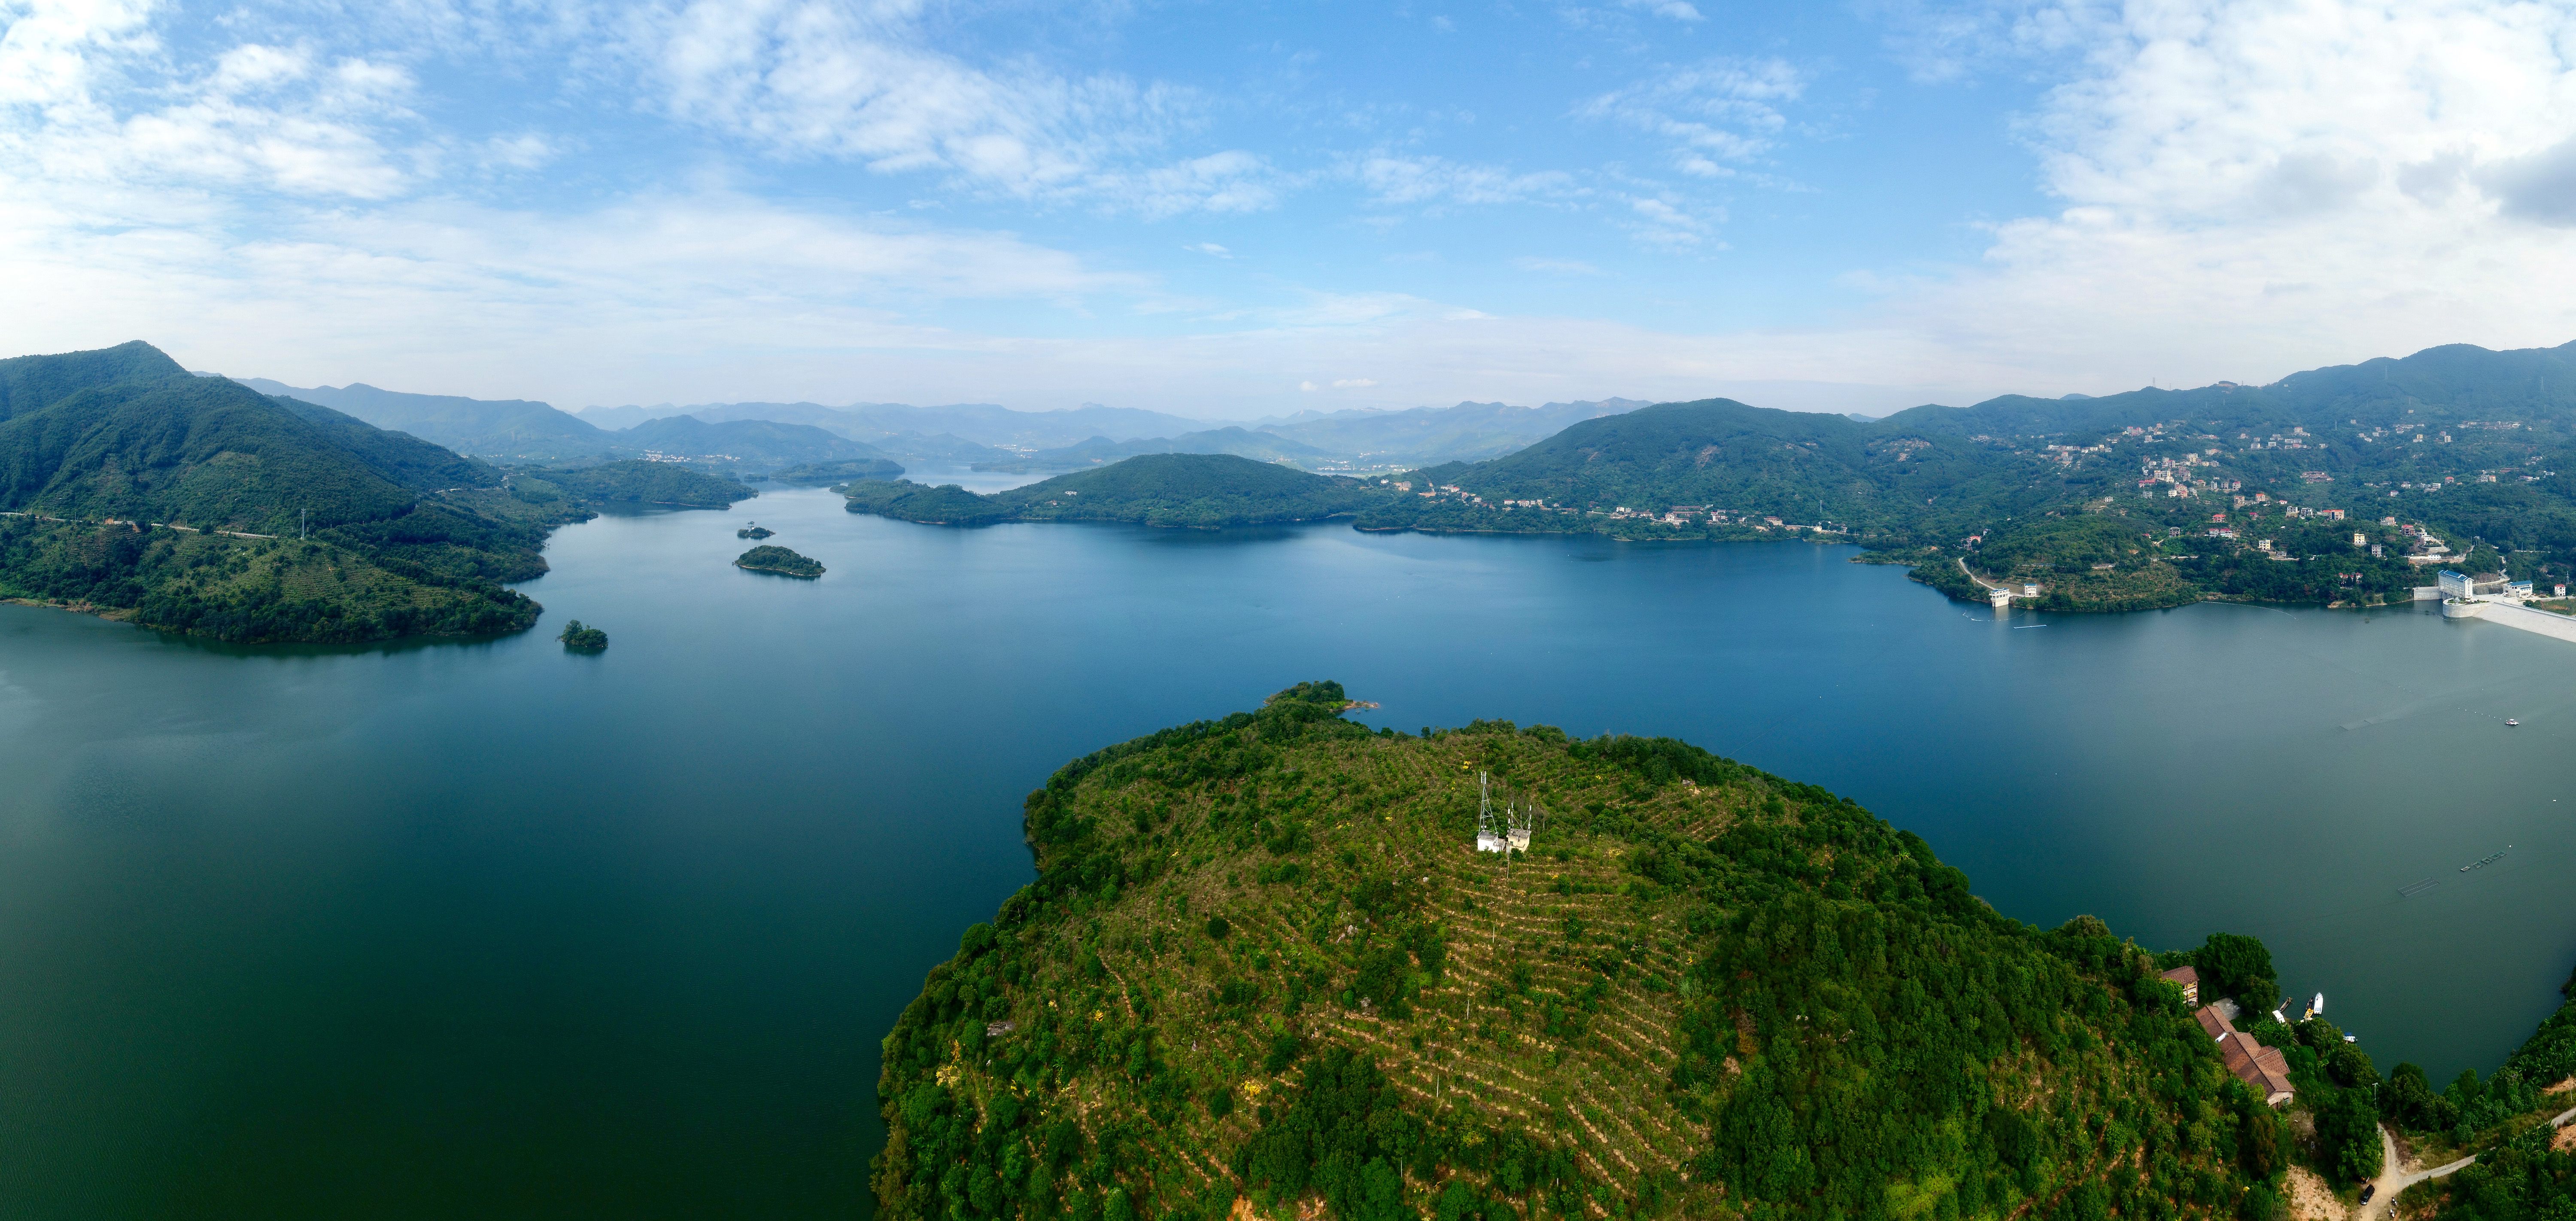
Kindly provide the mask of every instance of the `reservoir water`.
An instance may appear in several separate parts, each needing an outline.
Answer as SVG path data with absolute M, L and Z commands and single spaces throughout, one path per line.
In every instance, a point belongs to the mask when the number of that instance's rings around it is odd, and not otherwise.
M 1847 795 L 1925 837 L 2004 913 L 2048 926 L 2089 911 L 2149 947 L 2189 945 L 2222 928 L 2263 936 L 2291 993 L 2319 992 L 2380 1065 L 2492 1069 L 2552 1007 L 2576 955 L 2576 647 L 2480 622 L 2210 605 L 2126 616 L 1990 616 L 1827 547 L 1643 546 L 1582 539 L 1366 535 L 1335 525 L 1200 534 L 1068 525 L 949 530 L 848 515 L 827 492 L 780 491 L 730 511 L 608 517 L 555 534 L 541 631 L 499 641 L 368 648 L 222 648 L 42 608 L 0 607 L 0 1204 L 9 1217 L 822 1217 L 864 1212 L 878 1038 L 958 935 L 1029 877 L 1018 800 L 1067 758 L 1159 727 L 1245 708 L 1301 678 L 1337 678 L 1405 729 L 1491 718 L 1674 737 Z M 735 527 L 754 517 L 830 571 L 812 583 L 734 571 Z M 571 656 L 545 637 L 576 616 L 612 633 L 604 656 Z

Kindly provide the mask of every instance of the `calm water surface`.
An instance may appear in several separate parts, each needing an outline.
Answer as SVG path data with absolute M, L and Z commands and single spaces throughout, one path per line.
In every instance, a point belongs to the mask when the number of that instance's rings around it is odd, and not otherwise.
M 499 642 L 352 649 L 211 647 L 44 609 L 0 607 L 0 1208 L 10 1217 L 812 1217 L 864 1211 L 877 1038 L 962 930 L 1029 877 L 1017 801 L 1066 758 L 1157 727 L 1243 708 L 1300 678 L 1337 677 L 1405 729 L 1484 717 L 1673 736 L 1848 795 L 1926 837 L 2005 913 L 2046 925 L 2089 911 L 2150 946 L 2190 944 L 2216 928 L 2264 936 L 2293 992 L 2319 992 L 2384 1067 L 2412 1058 L 2440 1077 L 2497 1063 L 2550 1008 L 2576 954 L 2576 647 L 2481 623 L 2215 606 L 2111 617 L 1988 616 L 1832 550 L 1800 546 L 1639 548 L 1592 540 L 1367 536 L 1334 525 L 1205 535 L 1066 525 L 948 531 L 844 514 L 828 492 L 777 491 L 731 512 L 604 518 L 555 535 L 544 630 Z M 733 571 L 734 527 L 754 516 L 831 570 L 817 583 Z M 613 634 L 605 656 L 569 656 L 544 636 L 573 616 Z M 2456 869 L 2511 844 L 2511 856 L 2471 874 Z

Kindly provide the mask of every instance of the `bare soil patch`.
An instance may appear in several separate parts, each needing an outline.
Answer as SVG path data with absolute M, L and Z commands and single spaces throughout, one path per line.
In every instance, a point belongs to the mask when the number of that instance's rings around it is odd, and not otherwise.
M 2293 1221 L 2343 1221 L 2349 1210 L 2320 1176 L 2304 1168 L 2294 1168 L 2289 1171 L 2290 1210 Z

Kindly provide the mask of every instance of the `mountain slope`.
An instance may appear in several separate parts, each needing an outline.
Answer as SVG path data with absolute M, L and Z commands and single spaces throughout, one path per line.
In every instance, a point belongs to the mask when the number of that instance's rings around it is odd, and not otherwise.
M 891 1133 L 872 1180 L 884 1216 L 1281 1217 L 1504 1217 L 1598 1215 L 1791 1218 L 2268 1217 L 2277 1207 L 2285 1129 L 2230 1076 L 2147 957 L 2087 917 L 2049 933 L 1996 916 L 1924 844 L 1837 797 L 1662 739 L 1571 741 L 1555 730 L 1485 722 L 1420 738 L 1346 723 L 1338 683 L 1283 691 L 1259 711 L 1173 728 L 1071 762 L 1025 803 L 1039 878 L 967 933 L 885 1038 L 879 1097 Z M 1524 860 L 1474 851 L 1480 773 L 1548 811 Z
M 681 456 L 719 458 L 729 463 L 766 467 L 859 459 L 885 459 L 885 451 L 809 424 L 747 419 L 713 423 L 686 415 L 651 420 L 611 435 L 615 441 L 631 450 L 650 450 Z
M 0 360 L 0 510 L 0 595 L 93 609 L 158 627 L 237 640 L 357 640 L 418 633 L 476 634 L 525 628 L 541 608 L 499 584 L 543 573 L 543 525 L 533 518 L 491 517 L 447 497 L 498 485 L 499 472 L 412 437 L 381 431 L 325 407 L 269 397 L 226 379 L 193 377 L 156 350 L 139 343 L 102 351 Z
M 2172 605 L 2208 598 L 2369 605 L 2400 598 L 2429 579 L 2403 558 L 2428 532 L 2476 567 L 2534 581 L 2576 581 L 2576 345 L 2507 353 L 2454 345 L 2405 357 L 2300 373 L 2265 387 L 2232 384 L 2057 399 L 2007 395 L 1965 408 L 1926 405 L 1873 421 L 1760 409 L 1726 400 L 1657 406 L 1583 422 L 1511 456 L 1416 471 L 1431 493 L 1361 514 L 1362 528 L 1597 533 L 1638 540 L 1775 539 L 1825 525 L 1804 537 L 1859 542 L 1946 592 L 1983 601 L 1977 577 L 2038 586 L 2041 607 L 2110 610 Z

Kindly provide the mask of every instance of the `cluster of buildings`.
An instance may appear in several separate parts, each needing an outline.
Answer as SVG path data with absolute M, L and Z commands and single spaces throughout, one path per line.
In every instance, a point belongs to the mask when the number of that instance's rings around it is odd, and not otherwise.
M 2502 573 L 2471 575 L 2445 569 L 2437 574 L 2437 587 L 2443 600 L 2477 601 L 2492 599 L 2518 604 L 2535 598 L 2534 582 L 2530 581 L 2511 581 Z M 2564 597 L 2565 585 L 2558 585 L 2557 596 Z
M 686 463 L 694 461 L 714 461 L 737 462 L 741 460 L 736 456 L 719 454 L 695 455 L 673 454 L 647 449 L 643 456 L 645 461 L 661 463 Z
M 2194 1017 L 2205 1034 L 2218 1043 L 2224 1065 L 2268 1104 L 2276 1106 L 2296 1096 L 2282 1051 L 2269 1047 L 2232 1025 L 2238 1008 L 2232 1000 L 2220 1000 L 2204 1006 L 2200 1004 L 2200 982 L 2195 967 L 2185 966 L 2161 973 L 2163 979 L 2181 986 L 2187 1003 L 2194 1006 Z

